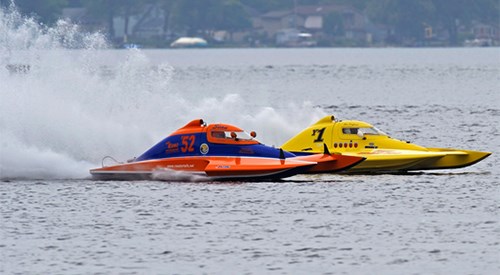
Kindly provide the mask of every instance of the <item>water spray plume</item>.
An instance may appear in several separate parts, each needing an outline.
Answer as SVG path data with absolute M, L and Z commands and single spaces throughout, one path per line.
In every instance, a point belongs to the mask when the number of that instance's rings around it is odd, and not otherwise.
M 2 86 L 0 90 L 0 129 L 1 133 L 0 154 L 0 178 L 79 178 L 87 174 L 88 169 L 96 164 L 104 152 L 121 157 L 125 152 L 138 154 L 151 141 L 142 128 L 159 123 L 155 116 L 141 116 L 141 111 L 162 106 L 161 93 L 165 91 L 173 69 L 164 63 L 152 71 L 146 58 L 138 51 L 128 51 L 126 59 L 120 62 L 110 69 L 115 74 L 111 75 L 104 74 L 102 59 L 110 47 L 101 33 L 80 33 L 78 26 L 61 20 L 52 27 L 41 26 L 32 18 L 21 16 L 15 8 L 11 7 L 7 10 L 0 10 L 0 27 L 2 34 L 0 38 L 0 82 Z M 24 66 L 30 70 L 21 72 L 8 69 Z
M 308 103 L 277 111 L 271 107 L 255 107 L 254 103 L 245 101 L 237 92 L 216 97 L 202 87 L 193 99 L 172 88 L 172 80 L 175 70 L 169 63 L 152 62 L 144 52 L 137 49 L 114 51 L 102 33 L 86 33 L 71 22 L 60 20 L 52 27 L 41 25 L 34 18 L 23 16 L 12 6 L 0 12 L 0 178 L 56 179 L 87 178 L 89 168 L 99 167 L 103 156 L 110 155 L 122 161 L 139 155 L 162 138 L 194 118 L 204 118 L 208 123 L 221 122 L 235 124 L 249 130 L 259 131 L 259 140 L 270 145 L 278 145 L 304 127 L 325 114 Z

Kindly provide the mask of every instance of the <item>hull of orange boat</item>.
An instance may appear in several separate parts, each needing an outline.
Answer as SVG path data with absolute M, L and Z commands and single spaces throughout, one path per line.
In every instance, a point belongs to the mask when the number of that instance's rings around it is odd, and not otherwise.
M 250 157 L 182 157 L 178 158 L 173 158 L 142 161 L 122 164 L 94 169 L 89 171 L 94 179 L 119 180 L 146 179 L 152 179 L 155 172 L 161 171 L 167 169 L 185 172 L 197 175 L 202 175 L 216 180 L 221 179 L 256 178 L 282 178 L 292 176 L 298 173 L 301 173 L 316 165 L 316 162 L 291 159 L 259 158 Z

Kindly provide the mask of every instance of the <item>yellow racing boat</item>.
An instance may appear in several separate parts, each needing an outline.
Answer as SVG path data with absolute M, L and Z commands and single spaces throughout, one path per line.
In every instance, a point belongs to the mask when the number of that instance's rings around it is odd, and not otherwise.
M 312 154 L 324 152 L 324 143 L 328 146 L 331 152 L 337 152 L 343 155 L 365 157 L 365 161 L 351 168 L 346 172 L 394 172 L 420 170 L 441 169 L 460 168 L 475 164 L 490 155 L 490 152 L 485 152 L 457 149 L 435 148 L 428 148 L 393 138 L 368 123 L 354 120 L 342 121 L 336 121 L 334 116 L 326 116 L 304 130 L 283 144 L 281 149 L 298 154 Z

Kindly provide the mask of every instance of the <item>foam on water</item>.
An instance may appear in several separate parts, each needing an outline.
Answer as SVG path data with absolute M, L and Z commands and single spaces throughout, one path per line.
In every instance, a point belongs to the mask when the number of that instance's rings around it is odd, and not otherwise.
M 88 176 L 88 169 L 97 166 L 104 155 L 111 155 L 122 160 L 138 155 L 167 134 L 193 119 L 202 118 L 209 122 L 222 122 L 236 124 L 250 130 L 258 130 L 261 141 L 271 144 L 279 144 L 306 125 L 324 115 L 323 111 L 316 109 L 309 103 L 278 111 L 270 107 L 252 107 L 236 93 L 224 95 L 222 99 L 204 95 L 194 101 L 185 99 L 180 92 L 171 91 L 169 84 L 175 69 L 167 63 L 154 64 L 139 50 L 128 50 L 125 57 L 111 67 L 105 67 L 103 62 L 112 52 L 102 33 L 82 33 L 77 25 L 61 20 L 52 27 L 43 26 L 31 18 L 21 16 L 13 7 L 8 10 L 0 10 L 0 99 L 0 178 L 80 178 Z M 28 72 L 8 70 L 11 65 L 29 66 Z M 304 115 L 297 116 L 297 111 Z
M 174 170 L 165 168 L 166 169 L 160 169 L 153 172 L 152 178 L 156 180 L 168 181 L 181 182 L 207 182 L 211 179 L 207 177 L 202 175 L 197 175 L 189 172 L 181 171 Z

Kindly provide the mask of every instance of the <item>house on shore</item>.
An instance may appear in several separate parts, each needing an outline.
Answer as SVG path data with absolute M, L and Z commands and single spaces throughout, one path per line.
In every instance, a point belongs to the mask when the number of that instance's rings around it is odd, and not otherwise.
M 389 33 L 389 28 L 371 23 L 365 14 L 349 6 L 341 5 L 310 5 L 308 6 L 298 6 L 289 10 L 274 11 L 261 15 L 257 18 L 253 18 L 252 22 L 255 30 L 278 44 L 287 44 L 283 40 L 283 33 L 289 33 L 293 30 L 300 34 L 309 33 L 316 41 L 323 41 L 329 44 L 333 44 L 337 41 L 349 41 L 355 44 L 362 45 L 371 45 L 375 43 L 383 43 Z

